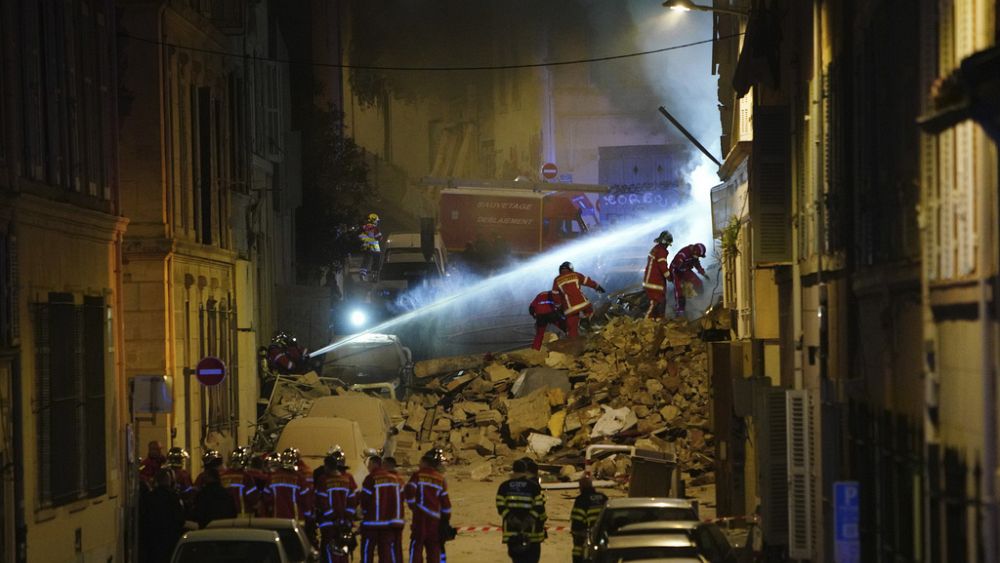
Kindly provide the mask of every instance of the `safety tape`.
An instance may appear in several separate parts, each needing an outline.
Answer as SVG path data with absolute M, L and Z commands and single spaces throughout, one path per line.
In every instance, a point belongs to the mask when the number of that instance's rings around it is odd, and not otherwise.
M 491 525 L 484 525 L 482 526 L 459 526 L 455 529 L 460 533 L 492 532 L 502 532 L 503 528 L 499 526 Z M 546 531 L 563 533 L 571 530 L 570 526 L 552 526 L 546 527 Z

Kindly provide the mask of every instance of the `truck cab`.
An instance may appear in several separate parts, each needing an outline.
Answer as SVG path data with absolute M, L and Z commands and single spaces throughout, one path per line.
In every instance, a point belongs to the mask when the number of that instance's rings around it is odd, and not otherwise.
M 423 287 L 432 287 L 439 283 L 447 274 L 447 252 L 441 234 L 435 234 L 429 260 L 425 257 L 419 233 L 391 234 L 384 242 L 381 264 L 378 277 L 373 289 L 376 298 L 393 302 L 402 294 L 408 291 Z

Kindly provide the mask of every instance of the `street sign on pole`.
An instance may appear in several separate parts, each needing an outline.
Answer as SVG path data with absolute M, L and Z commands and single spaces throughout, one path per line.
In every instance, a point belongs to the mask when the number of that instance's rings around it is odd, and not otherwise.
M 549 162 L 544 164 L 541 169 L 541 173 L 544 179 L 549 180 L 555 179 L 558 174 L 558 170 L 557 166 L 553 163 Z
M 860 515 L 860 493 L 858 481 L 839 481 L 834 483 L 834 560 L 838 563 L 860 563 L 860 539 L 859 535 Z
M 195 369 L 195 373 L 196 377 L 201 384 L 208 386 L 216 385 L 220 383 L 225 379 L 226 373 L 226 367 L 224 362 L 219 358 L 212 356 L 208 356 L 199 361 Z

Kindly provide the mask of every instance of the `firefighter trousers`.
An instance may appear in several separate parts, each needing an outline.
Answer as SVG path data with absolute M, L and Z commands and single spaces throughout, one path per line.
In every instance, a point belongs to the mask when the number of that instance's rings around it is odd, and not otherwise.
M 376 559 L 376 552 L 379 563 L 404 563 L 401 559 L 401 546 L 396 545 L 397 529 L 388 527 L 369 528 L 363 528 L 361 554 L 363 563 L 373 563 Z
M 567 321 L 561 319 L 557 322 L 550 323 L 548 322 L 536 322 L 536 330 L 534 339 L 532 345 L 533 349 L 538 350 L 541 348 L 546 330 L 549 324 L 553 324 L 564 332 L 567 332 Z
M 324 563 L 348 563 L 350 559 L 350 555 L 341 555 L 333 553 L 332 548 L 338 532 L 338 528 L 350 526 L 350 522 L 345 522 L 335 523 L 331 521 L 327 521 L 319 524 L 321 561 Z
M 431 563 L 438 563 L 442 558 L 440 520 L 420 513 L 414 512 L 410 537 L 409 558 L 409 563 L 424 563 L 424 552 L 426 549 L 426 562 Z

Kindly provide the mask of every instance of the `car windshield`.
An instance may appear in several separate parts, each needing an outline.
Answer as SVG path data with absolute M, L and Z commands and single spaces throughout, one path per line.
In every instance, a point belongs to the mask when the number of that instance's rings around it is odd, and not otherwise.
M 287 528 L 283 528 L 275 530 L 279 535 L 282 545 L 289 560 L 295 562 L 306 561 L 306 556 L 303 550 L 302 542 L 295 529 Z
M 613 534 L 620 528 L 626 525 L 646 522 L 665 521 L 687 521 L 698 520 L 693 508 L 685 507 L 644 506 L 646 507 L 633 507 L 610 509 L 605 510 L 603 521 L 603 528 L 609 534 Z
M 281 558 L 278 546 L 275 542 L 249 541 L 200 541 L 181 544 L 173 563 L 281 563 Z
M 599 563 L 617 563 L 625 561 L 653 560 L 657 559 L 676 558 L 692 558 L 696 560 L 700 557 L 696 548 L 692 547 L 651 547 L 643 547 L 612 549 L 605 552 L 599 559 Z

